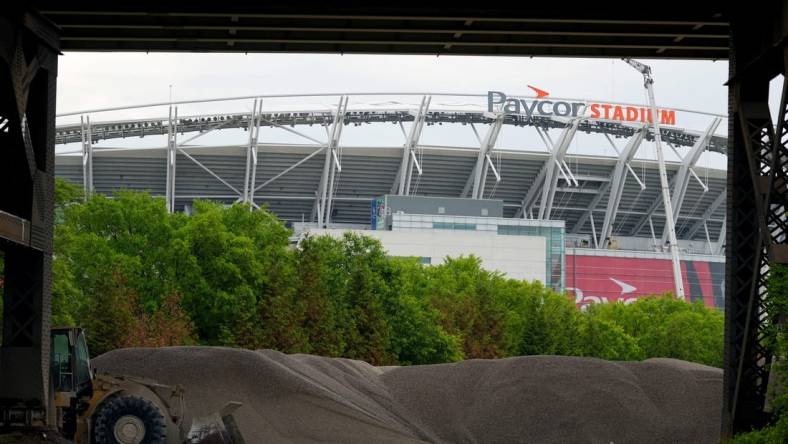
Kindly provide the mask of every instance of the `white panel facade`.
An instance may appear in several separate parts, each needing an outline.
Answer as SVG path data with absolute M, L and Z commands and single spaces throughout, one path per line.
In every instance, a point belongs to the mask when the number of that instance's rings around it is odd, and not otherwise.
M 441 230 L 419 231 L 392 231 L 325 229 L 312 229 L 308 232 L 313 235 L 327 234 L 336 237 L 341 237 L 344 232 L 351 231 L 378 239 L 391 256 L 401 256 L 429 258 L 431 264 L 441 264 L 446 256 L 453 257 L 474 255 L 480 258 L 485 269 L 504 273 L 507 277 L 526 280 L 538 280 L 545 283 L 546 263 L 546 239 L 540 236 L 506 236 L 476 231 Z

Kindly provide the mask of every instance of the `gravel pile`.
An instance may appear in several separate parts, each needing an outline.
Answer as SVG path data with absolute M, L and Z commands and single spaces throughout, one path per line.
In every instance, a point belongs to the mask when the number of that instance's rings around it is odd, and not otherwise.
M 213 347 L 173 347 L 153 349 L 141 348 L 117 350 L 96 358 L 92 364 L 101 372 L 149 377 L 165 384 L 181 384 L 186 390 L 187 411 L 197 417 L 219 410 L 228 401 L 241 401 L 244 405 L 234 414 L 248 443 L 267 442 L 541 442 L 658 443 L 667 442 L 719 442 L 722 370 L 670 359 L 618 363 L 589 358 L 534 356 L 494 360 L 474 360 L 442 365 L 376 368 L 363 362 L 306 355 L 287 355 L 269 350 L 253 351 Z

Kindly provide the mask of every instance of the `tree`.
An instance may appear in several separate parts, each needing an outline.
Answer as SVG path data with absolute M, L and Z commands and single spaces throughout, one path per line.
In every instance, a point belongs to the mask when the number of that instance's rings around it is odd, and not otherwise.
M 768 399 L 769 404 L 773 411 L 771 422 L 764 428 L 737 435 L 733 441 L 737 444 L 767 444 L 788 442 L 788 390 L 785 385 L 788 380 L 788 335 L 786 331 L 785 317 L 788 312 L 788 266 L 781 264 L 771 264 L 769 274 L 769 294 L 767 312 L 773 322 L 767 332 L 764 344 L 772 351 L 774 358 L 770 371 L 774 374 L 770 376 Z
M 294 249 L 290 244 L 291 231 L 272 213 L 240 204 L 227 206 L 195 200 L 192 216 L 167 211 L 163 200 L 141 192 L 119 191 L 110 198 L 97 194 L 83 201 L 78 188 L 59 181 L 58 206 L 61 216 L 57 221 L 54 259 L 53 322 L 86 326 L 94 353 L 122 346 L 200 344 L 273 349 L 361 359 L 376 365 L 450 362 L 465 358 L 496 358 L 519 355 L 544 354 L 594 356 L 606 359 L 639 359 L 659 356 L 679 358 L 714 365 L 722 365 L 722 316 L 719 312 L 668 297 L 643 299 L 633 304 L 596 305 L 579 312 L 568 298 L 534 282 L 518 281 L 484 269 L 480 259 L 473 257 L 446 258 L 443 264 L 424 267 L 412 258 L 389 258 L 379 241 L 360 235 L 306 237 Z
M 462 257 L 456 258 L 446 258 L 443 264 L 430 267 L 429 272 L 428 298 L 431 306 L 441 314 L 440 319 L 442 327 L 450 334 L 461 339 L 463 346 L 463 353 L 466 358 L 495 358 L 508 356 L 511 346 L 507 330 L 512 314 L 503 300 L 499 297 L 499 293 L 506 280 L 500 273 L 489 272 L 481 267 L 481 260 L 474 256 Z
M 520 355 L 572 355 L 577 354 L 580 340 L 579 335 L 579 327 L 582 318 L 573 301 L 563 295 L 555 293 L 538 282 L 515 281 L 518 296 L 516 308 L 520 315 L 517 329 L 519 336 L 516 353 Z
M 136 296 L 141 308 L 151 320 L 161 308 L 167 306 L 169 296 L 177 292 L 183 311 L 194 324 L 198 336 L 203 343 L 222 345 L 236 345 L 236 332 L 249 330 L 260 322 L 248 315 L 258 311 L 258 302 L 271 291 L 270 278 L 282 255 L 287 255 L 289 229 L 265 210 L 250 211 L 249 206 L 237 205 L 225 209 L 215 203 L 195 202 L 195 216 L 168 213 L 162 199 L 152 197 L 146 193 L 119 191 L 111 199 L 97 194 L 83 203 L 66 205 L 63 209 L 63 221 L 56 227 L 54 306 L 61 319 L 78 322 L 88 322 L 73 313 L 87 313 L 79 307 L 91 303 L 97 295 L 103 279 L 111 273 L 123 275 L 123 286 Z M 247 325 L 238 325 L 245 320 Z
M 679 300 L 669 294 L 663 296 L 642 298 L 631 304 L 603 304 L 593 305 L 586 311 L 586 316 L 602 320 L 619 326 L 626 334 L 635 339 L 645 358 L 654 357 L 667 357 L 687 360 L 717 367 L 722 367 L 724 339 L 724 321 L 722 313 L 716 310 L 706 308 L 699 302 L 691 304 Z
M 626 333 L 622 327 L 610 321 L 595 317 L 585 317 L 580 323 L 578 328 L 579 346 L 578 351 L 580 356 L 587 356 L 610 360 L 638 360 L 643 359 L 643 352 L 638 345 L 636 339 Z
M 348 332 L 352 329 L 346 293 L 347 278 L 343 275 L 344 267 L 340 265 L 344 260 L 342 242 L 329 236 L 308 237 L 302 241 L 296 254 L 296 260 L 299 271 L 298 291 L 300 308 L 302 315 L 301 327 L 305 338 L 305 348 L 308 352 L 326 356 L 343 356 L 347 346 Z
M 342 240 L 343 248 L 343 267 L 347 277 L 347 298 L 348 310 L 353 327 L 346 335 L 347 346 L 345 356 L 356 359 L 363 359 L 374 365 L 383 365 L 395 363 L 388 353 L 390 337 L 389 326 L 384 312 L 383 301 L 387 290 L 385 280 L 382 275 L 385 271 L 387 264 L 387 258 L 380 242 L 372 238 L 351 233 L 345 233 Z
M 126 337 L 120 344 L 124 347 L 156 347 L 180 345 L 194 345 L 194 334 L 191 320 L 181 307 L 181 296 L 177 292 L 173 292 L 162 299 L 160 306 L 150 314 L 137 303 L 136 298 L 130 300 L 134 316 L 131 327 Z
M 111 350 L 125 346 L 129 341 L 135 321 L 136 296 L 126 284 L 125 278 L 121 272 L 115 271 L 102 278 L 96 287 L 89 289 L 87 293 L 88 299 L 80 308 L 77 315 L 85 332 L 89 350 L 95 356 L 99 355 Z
M 445 331 L 440 324 L 440 313 L 430 305 L 427 297 L 428 271 L 413 258 L 392 258 L 389 279 L 389 291 L 384 302 L 384 306 L 390 329 L 389 354 L 394 357 L 396 362 L 402 365 L 430 364 L 459 361 L 463 358 L 461 339 Z

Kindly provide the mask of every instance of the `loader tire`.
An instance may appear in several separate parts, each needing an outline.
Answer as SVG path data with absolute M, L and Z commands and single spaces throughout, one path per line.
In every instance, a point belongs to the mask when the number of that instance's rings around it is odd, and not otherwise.
M 120 396 L 107 401 L 96 415 L 94 423 L 94 435 L 96 444 L 164 444 L 166 437 L 166 426 L 163 416 L 155 404 L 148 400 L 137 396 Z

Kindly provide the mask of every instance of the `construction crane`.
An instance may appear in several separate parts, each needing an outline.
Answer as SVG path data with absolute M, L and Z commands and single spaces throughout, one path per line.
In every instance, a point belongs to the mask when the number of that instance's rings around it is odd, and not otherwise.
M 665 163 L 662 150 L 661 135 L 660 131 L 658 113 L 654 98 L 653 85 L 654 81 L 651 72 L 651 67 L 630 58 L 622 58 L 625 62 L 637 70 L 643 75 L 644 81 L 644 86 L 647 90 L 652 123 L 654 131 L 654 139 L 655 143 L 666 222 L 668 232 L 669 248 L 671 256 L 674 279 L 675 289 L 676 294 L 679 299 L 685 300 L 685 294 L 681 270 L 678 244 L 675 229 L 675 222 Z

